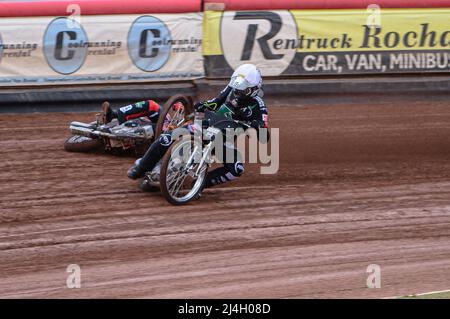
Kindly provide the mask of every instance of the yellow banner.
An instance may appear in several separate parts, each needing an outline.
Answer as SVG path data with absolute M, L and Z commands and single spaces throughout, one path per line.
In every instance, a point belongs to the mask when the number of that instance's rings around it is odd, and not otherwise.
M 377 12 L 362 10 L 308 10 L 272 11 L 282 17 L 291 15 L 294 19 L 298 33 L 298 38 L 286 38 L 280 33 L 273 42 L 273 49 L 288 48 L 295 48 L 299 51 L 305 52 L 330 51 L 370 51 L 395 50 L 450 49 L 450 9 L 384 9 Z M 221 28 L 233 34 L 245 32 L 247 30 L 236 30 L 233 24 L 239 20 L 224 19 L 224 12 L 212 11 L 206 11 L 204 17 L 204 44 L 203 51 L 204 55 L 223 55 L 223 46 L 234 45 L 234 43 L 223 43 L 221 37 Z M 251 20 L 250 23 L 257 23 L 264 18 Z
M 204 40 L 203 51 L 205 58 L 206 71 L 209 76 L 225 75 L 242 63 L 255 63 L 260 67 L 265 75 L 274 76 L 281 75 L 369 73 L 416 72 L 429 71 L 450 72 L 450 9 L 381 9 L 374 6 L 366 10 L 316 10 L 219 12 L 213 11 L 205 13 L 203 36 Z
M 291 11 L 297 24 L 299 38 L 296 44 L 299 51 L 306 52 L 329 51 L 371 51 L 394 50 L 437 50 L 450 48 L 450 9 L 382 9 L 379 13 L 362 10 L 336 10 L 314 11 Z M 285 41 L 283 45 L 289 45 Z M 290 41 L 290 45 L 295 44 Z

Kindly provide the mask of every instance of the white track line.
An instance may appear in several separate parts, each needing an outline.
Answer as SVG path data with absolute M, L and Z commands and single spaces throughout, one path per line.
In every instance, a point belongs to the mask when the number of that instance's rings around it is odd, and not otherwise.
M 392 297 L 386 297 L 382 299 L 396 299 L 404 297 L 424 296 L 434 294 L 446 293 L 450 292 L 450 289 L 448 290 L 435 291 L 429 292 L 416 294 L 400 296 Z

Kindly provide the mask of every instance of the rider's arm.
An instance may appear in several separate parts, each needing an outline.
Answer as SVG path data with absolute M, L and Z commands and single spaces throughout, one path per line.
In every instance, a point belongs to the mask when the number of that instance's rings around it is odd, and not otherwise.
M 218 96 L 212 99 L 206 101 L 200 102 L 195 105 L 196 110 L 200 110 L 204 108 L 208 109 L 212 111 L 217 111 L 220 107 L 221 105 L 225 103 L 227 97 L 230 93 L 232 89 L 229 85 L 225 89 L 220 92 Z
M 263 100 L 259 97 L 255 97 L 255 101 L 257 102 L 257 107 L 259 108 L 259 112 L 257 112 L 258 116 L 254 119 L 253 120 L 248 122 L 248 124 L 252 127 L 256 129 L 263 128 L 268 128 L 268 113 L 267 108 Z
M 265 134 L 261 135 L 260 132 L 261 133 L 260 129 L 268 129 L 268 113 L 267 108 L 263 100 L 259 97 L 255 97 L 256 102 L 258 103 L 257 107 L 259 108 L 259 112 L 257 112 L 258 116 L 254 119 L 246 123 L 256 130 L 257 132 L 258 140 L 262 143 L 267 143 L 270 138 L 270 135 L 268 130 L 266 130 L 267 135 Z

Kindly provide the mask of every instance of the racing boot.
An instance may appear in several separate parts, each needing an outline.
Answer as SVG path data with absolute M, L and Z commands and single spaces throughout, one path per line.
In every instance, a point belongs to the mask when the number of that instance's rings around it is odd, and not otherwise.
M 102 124 L 106 124 L 110 122 L 115 118 L 117 117 L 117 116 L 113 110 L 111 108 L 109 102 L 106 101 L 102 103 L 102 114 L 101 112 L 102 118 Z
M 127 175 L 130 179 L 136 180 L 140 178 L 144 177 L 145 173 L 145 169 L 144 169 L 138 164 L 136 164 L 128 170 Z
M 167 137 L 164 133 L 159 139 L 152 143 L 142 158 L 136 161 L 134 166 L 128 170 L 127 175 L 130 179 L 138 179 L 144 176 L 147 171 L 151 171 L 156 166 L 163 156 L 166 150 L 170 147 L 170 135 Z M 169 143 L 162 145 L 161 141 L 165 141 L 164 137 L 168 138 L 169 138 Z

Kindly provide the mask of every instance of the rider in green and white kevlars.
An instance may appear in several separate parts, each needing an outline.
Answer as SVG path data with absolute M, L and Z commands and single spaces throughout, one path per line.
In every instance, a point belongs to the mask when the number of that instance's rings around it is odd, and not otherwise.
M 243 64 L 235 70 L 227 87 L 215 98 L 195 104 L 195 109 L 200 112 L 207 110 L 226 115 L 234 120 L 242 121 L 251 127 L 256 129 L 263 128 L 268 128 L 268 113 L 267 108 L 262 98 L 263 94 L 262 87 L 262 79 L 260 70 L 254 64 Z M 144 156 L 129 170 L 127 174 L 129 178 L 134 179 L 143 178 L 146 172 L 152 170 L 164 155 L 174 141 L 170 133 L 162 134 L 149 148 Z M 244 165 L 239 153 L 234 147 L 234 160 L 226 163 L 221 167 L 215 169 L 207 174 L 205 187 L 208 187 L 224 183 L 235 179 L 244 173 Z M 188 125 L 189 132 L 193 133 L 196 128 L 192 125 Z

